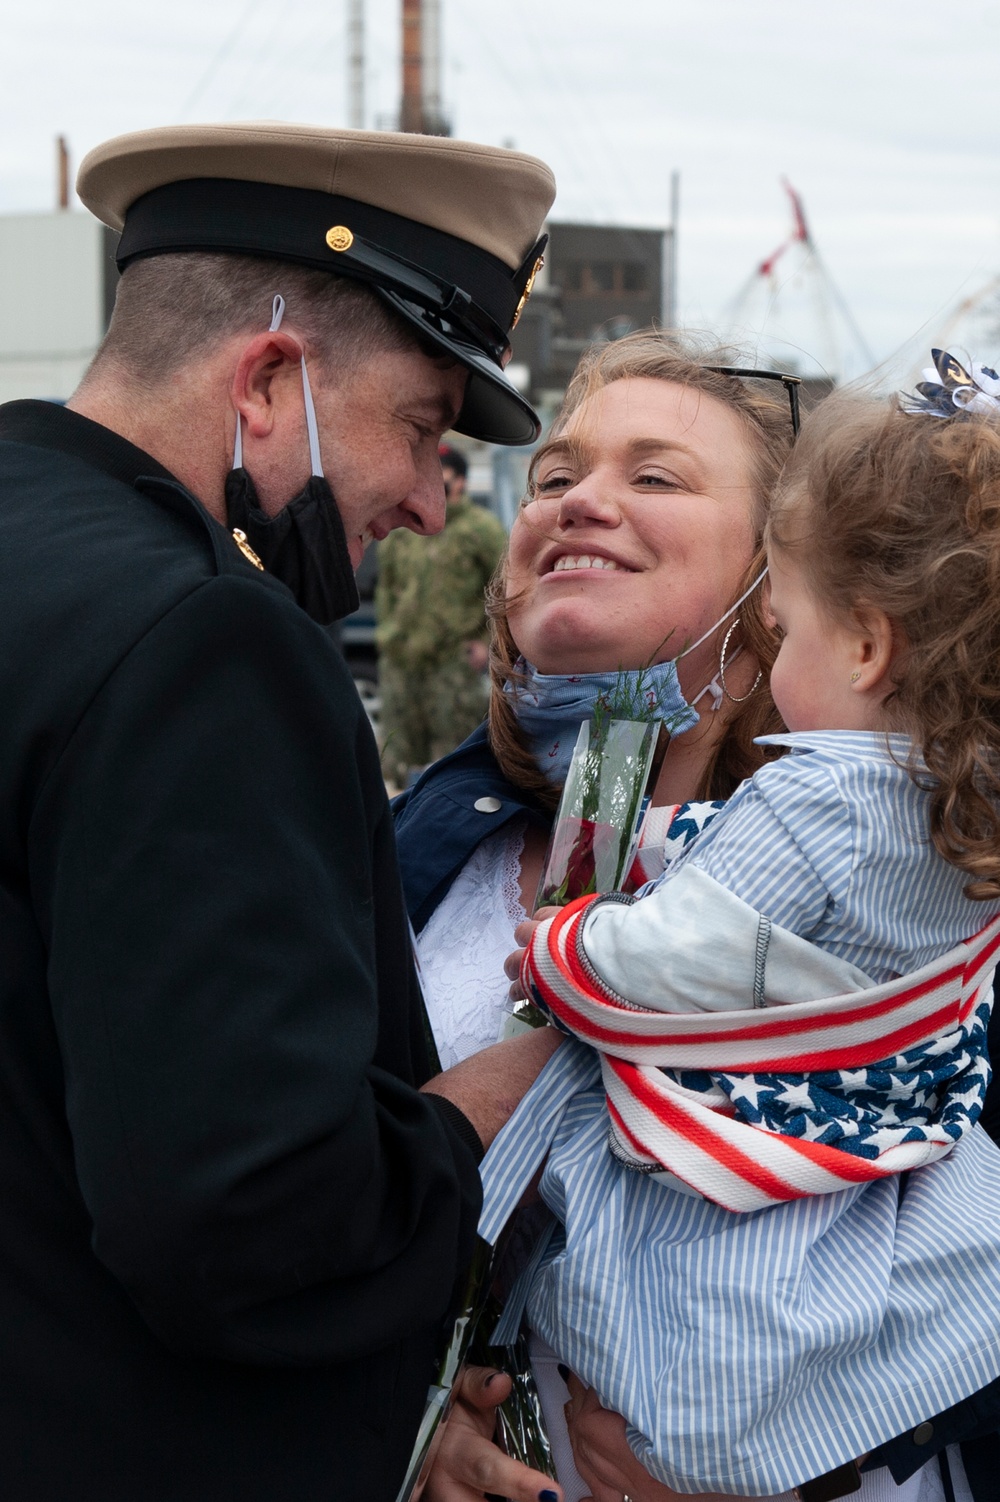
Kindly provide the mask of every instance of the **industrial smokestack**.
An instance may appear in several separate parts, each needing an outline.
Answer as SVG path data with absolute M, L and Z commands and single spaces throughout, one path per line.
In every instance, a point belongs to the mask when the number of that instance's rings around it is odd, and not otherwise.
M 365 121 L 364 82 L 365 56 L 364 33 L 364 0 L 348 0 L 347 32 L 348 36 L 347 56 L 348 60 L 348 124 L 350 128 L 363 129 Z
M 402 92 L 400 118 L 400 130 L 411 133 L 424 133 L 423 104 L 422 0 L 402 0 Z
M 402 131 L 438 135 L 450 135 L 450 128 L 443 115 L 441 93 L 440 0 L 402 0 L 402 91 L 399 127 Z
M 65 136 L 61 135 L 56 137 L 57 159 L 57 204 L 60 211 L 69 209 L 70 177 L 70 163 L 68 143 Z
M 441 13 L 440 0 L 423 0 L 422 52 L 424 129 L 426 133 L 444 135 L 450 134 L 443 118 L 441 90 Z

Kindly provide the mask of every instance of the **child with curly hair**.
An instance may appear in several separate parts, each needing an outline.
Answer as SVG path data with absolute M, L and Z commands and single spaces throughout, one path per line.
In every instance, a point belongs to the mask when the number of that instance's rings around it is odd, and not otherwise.
M 1000 1374 L 1000 1230 L 982 1206 L 998 1203 L 1000 1164 L 976 1124 L 988 1078 L 989 991 L 1000 931 L 1000 378 L 935 351 L 936 370 L 908 403 L 832 397 L 811 418 L 781 480 L 768 523 L 770 611 L 780 642 L 770 687 L 790 733 L 764 739 L 791 752 L 759 770 L 667 873 L 633 899 L 582 898 L 536 928 L 524 957 L 521 982 L 556 1019 L 591 1047 L 560 1050 L 484 1174 L 489 1190 L 524 1132 L 549 1156 L 540 1190 L 558 1221 L 527 1306 L 531 1325 L 630 1425 L 632 1449 L 655 1477 L 680 1490 L 772 1494 L 837 1468 L 980 1388 Z

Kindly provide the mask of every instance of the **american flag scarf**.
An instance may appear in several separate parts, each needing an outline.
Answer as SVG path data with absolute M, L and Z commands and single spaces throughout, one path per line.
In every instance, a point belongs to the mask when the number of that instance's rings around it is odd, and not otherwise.
M 828 1193 L 923 1166 L 947 1154 L 978 1117 L 989 1074 L 985 1040 L 993 970 L 1000 945 L 1000 916 L 940 959 L 901 979 L 847 995 L 754 1010 L 668 1014 L 622 1003 L 602 988 L 581 944 L 581 927 L 594 898 L 584 896 L 538 927 L 525 954 L 521 974 L 525 991 L 562 1026 L 599 1052 L 608 1105 L 611 1149 L 628 1166 L 673 1181 L 732 1211 L 752 1211 L 804 1196 Z

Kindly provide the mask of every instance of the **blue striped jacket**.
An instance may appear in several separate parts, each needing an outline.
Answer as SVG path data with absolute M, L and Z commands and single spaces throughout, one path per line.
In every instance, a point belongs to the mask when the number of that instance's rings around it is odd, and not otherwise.
M 477 846 L 512 820 L 524 815 L 543 828 L 551 821 L 530 795 L 515 787 L 502 775 L 489 746 L 485 725 L 480 727 L 455 751 L 426 770 L 415 785 L 393 801 L 397 841 L 407 905 L 416 930 L 421 930 Z M 995 1481 L 1000 1469 L 1000 1383 L 999 1379 L 977 1392 L 877 1448 L 864 1469 L 886 1465 L 899 1484 L 947 1444 L 960 1443 L 975 1502 L 995 1502 Z M 1000 1137 L 1000 1090 L 995 1086 L 988 1095 L 982 1121 L 996 1141 Z M 1000 1008 L 995 1009 L 991 1032 L 991 1051 L 995 1064 L 1000 1063 Z

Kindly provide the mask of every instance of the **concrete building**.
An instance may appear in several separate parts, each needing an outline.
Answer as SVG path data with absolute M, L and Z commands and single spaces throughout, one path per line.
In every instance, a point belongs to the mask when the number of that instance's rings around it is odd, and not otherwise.
M 74 390 L 106 331 L 118 276 L 113 257 L 116 236 L 86 212 L 61 211 L 0 216 L 0 286 L 3 290 L 4 317 L 0 320 L 0 401 L 26 397 L 65 399 Z
M 546 420 L 556 411 L 569 378 L 584 350 L 596 340 L 609 340 L 653 324 L 669 326 L 672 320 L 671 258 L 672 238 L 670 229 L 649 229 L 553 222 L 548 225 L 549 241 L 543 267 L 513 337 L 513 366 L 523 369 L 523 388 Z

